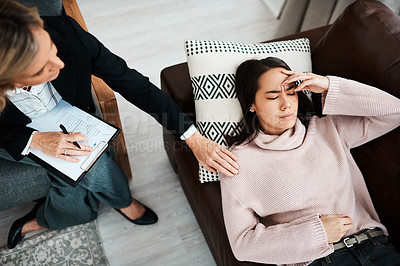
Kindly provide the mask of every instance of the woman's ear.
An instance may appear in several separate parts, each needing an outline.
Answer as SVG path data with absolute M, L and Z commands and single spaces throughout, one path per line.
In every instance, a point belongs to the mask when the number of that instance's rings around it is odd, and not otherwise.
M 15 88 L 22 88 L 24 86 L 26 86 L 22 84 L 14 81 L 12 79 L 11 82 Z
M 252 105 L 251 105 L 249 110 L 251 111 L 249 112 L 255 112 L 255 108 L 253 103 Z

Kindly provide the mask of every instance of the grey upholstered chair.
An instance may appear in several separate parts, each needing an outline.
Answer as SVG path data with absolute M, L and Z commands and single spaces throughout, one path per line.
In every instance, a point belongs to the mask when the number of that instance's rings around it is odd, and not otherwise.
M 17 1 L 26 6 L 32 6 L 37 7 L 40 15 L 43 16 L 54 16 L 61 15 L 63 12 L 63 8 L 61 0 L 17 0 Z
M 7 161 L 6 163 L 4 159 L 0 158 L 0 171 L 1 175 L 0 182 L 0 211 L 2 211 L 12 207 L 18 206 L 25 203 L 33 201 L 46 196 L 50 187 L 50 183 L 47 175 L 47 171 L 40 167 L 36 167 L 31 165 L 27 165 L 21 164 L 17 167 L 13 167 L 13 165 L 18 163 Z M 10 176 L 19 176 L 18 180 Z

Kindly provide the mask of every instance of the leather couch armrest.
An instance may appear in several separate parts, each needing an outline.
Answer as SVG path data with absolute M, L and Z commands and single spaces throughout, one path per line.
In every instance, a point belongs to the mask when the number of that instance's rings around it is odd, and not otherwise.
M 308 38 L 310 41 L 311 53 L 314 49 L 324 34 L 327 32 L 331 25 L 326 25 L 328 26 L 324 26 L 309 30 L 293 34 L 279 38 L 274 39 L 266 41 L 264 43 L 278 41 L 291 40 L 301 38 Z
M 168 67 L 162 70 L 161 75 L 161 89 L 169 95 L 182 110 L 184 112 L 195 122 L 195 109 L 193 93 L 189 72 L 187 62 Z

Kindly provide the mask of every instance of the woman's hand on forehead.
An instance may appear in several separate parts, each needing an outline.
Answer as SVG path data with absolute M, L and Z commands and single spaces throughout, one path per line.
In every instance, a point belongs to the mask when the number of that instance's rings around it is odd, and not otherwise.
M 321 93 L 327 91 L 329 87 L 329 80 L 327 77 L 310 73 L 304 73 L 293 71 L 286 70 L 282 70 L 282 73 L 289 76 L 283 81 L 282 86 L 286 87 L 290 84 L 294 84 L 297 80 L 299 84 L 299 85 L 296 86 L 295 91 L 297 92 L 305 90 L 311 91 L 315 93 Z

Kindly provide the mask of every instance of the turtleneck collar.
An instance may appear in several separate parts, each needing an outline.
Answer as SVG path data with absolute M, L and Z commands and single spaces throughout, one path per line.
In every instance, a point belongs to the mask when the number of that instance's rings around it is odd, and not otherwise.
M 287 130 L 280 135 L 270 135 L 263 132 L 259 131 L 257 136 L 254 140 L 254 143 L 258 146 L 263 149 L 274 150 L 291 150 L 296 148 L 300 146 L 303 142 L 305 136 L 306 130 L 304 126 L 298 118 L 295 125 L 295 126 Z

